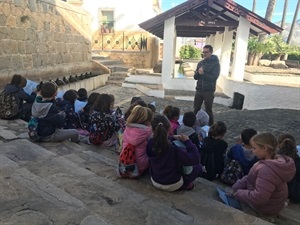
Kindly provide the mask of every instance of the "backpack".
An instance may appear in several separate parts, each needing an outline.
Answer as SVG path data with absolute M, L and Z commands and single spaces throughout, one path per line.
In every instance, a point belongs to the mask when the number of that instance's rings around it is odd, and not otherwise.
M 34 141 L 40 141 L 40 137 L 38 135 L 38 119 L 34 117 L 31 117 L 31 118 L 28 123 L 28 132 L 29 138 L 33 140 Z
M 15 97 L 14 93 L 10 93 L 8 94 L 3 91 L 0 95 L 0 118 L 5 119 L 9 119 L 15 116 L 19 113 L 19 99 Z
M 220 181 L 226 184 L 233 185 L 237 180 L 242 178 L 244 174 L 243 173 L 242 167 L 240 163 L 239 162 L 235 160 L 231 160 L 227 165 L 224 170 L 220 177 Z
M 120 155 L 119 158 L 119 162 L 117 170 L 120 176 L 124 178 L 136 178 L 140 176 L 136 162 L 135 150 L 135 146 L 129 143 L 123 150 Z

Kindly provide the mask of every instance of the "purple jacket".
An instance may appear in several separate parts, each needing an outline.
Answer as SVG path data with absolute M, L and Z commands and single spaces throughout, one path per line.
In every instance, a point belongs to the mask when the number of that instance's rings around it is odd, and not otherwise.
M 200 156 L 199 152 L 196 147 L 191 140 L 185 140 L 186 149 L 180 148 L 175 146 L 170 143 L 167 151 L 163 155 L 158 156 L 153 152 L 152 148 L 152 144 L 153 140 L 150 139 L 147 146 L 147 154 L 149 158 L 150 164 L 150 173 L 153 180 L 158 183 L 164 185 L 173 184 L 177 182 L 181 179 L 182 175 L 181 170 L 182 166 L 191 166 L 200 164 Z M 202 171 L 200 170 L 198 174 Z
M 275 215 L 281 211 L 288 196 L 288 191 L 287 184 L 294 176 L 296 171 L 294 162 L 290 157 L 277 155 L 275 159 L 271 160 L 261 160 L 256 163 L 251 169 L 248 175 L 239 180 L 234 184 L 232 188 L 236 192 L 235 197 L 241 201 L 249 204 L 264 214 L 269 215 Z
M 123 136 L 123 145 L 122 143 L 123 149 L 129 144 L 129 143 L 135 146 L 135 153 L 137 166 L 140 174 L 142 174 L 149 166 L 149 161 L 148 157 L 146 153 L 146 148 L 148 140 L 152 134 L 151 128 L 147 126 L 139 124 L 131 123 L 133 124 L 128 124 L 125 129 Z

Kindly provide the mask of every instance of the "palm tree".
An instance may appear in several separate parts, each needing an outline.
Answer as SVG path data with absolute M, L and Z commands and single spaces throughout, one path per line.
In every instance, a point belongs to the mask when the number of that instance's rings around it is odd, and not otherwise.
M 284 8 L 283 13 L 281 24 L 281 28 L 284 29 L 285 22 L 287 9 L 288 7 L 288 0 L 285 0 Z
M 296 23 L 299 10 L 300 4 L 300 0 L 298 0 L 298 1 L 295 12 L 293 19 L 293 21 L 291 25 L 291 27 L 287 40 L 287 44 L 289 44 L 291 40 L 292 36 L 294 32 L 294 30 Z
M 273 13 L 275 8 L 276 2 L 276 0 L 269 0 L 265 16 L 265 20 L 266 19 L 270 21 L 272 20 Z M 264 42 L 266 37 L 266 34 L 261 35 L 259 36 L 259 40 L 260 42 Z
M 255 14 L 256 8 L 256 0 L 253 0 L 252 10 Z

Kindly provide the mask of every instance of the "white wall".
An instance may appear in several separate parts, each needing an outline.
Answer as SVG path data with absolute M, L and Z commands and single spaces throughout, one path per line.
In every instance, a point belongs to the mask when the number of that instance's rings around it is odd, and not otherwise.
M 263 85 L 255 84 L 248 82 L 240 82 L 232 80 L 224 76 L 219 76 L 217 84 L 223 91 L 223 93 L 232 98 L 234 92 L 238 92 L 244 95 L 245 97 L 243 108 L 251 110 L 262 109 L 278 108 L 285 109 L 293 109 L 300 110 L 299 98 L 300 94 L 300 87 L 291 87 L 272 85 Z
M 104 1 L 94 0 L 85 0 L 81 7 L 87 11 L 91 14 L 91 28 L 93 33 L 99 29 L 99 22 L 98 11 L 100 7 L 103 10 L 114 10 L 114 15 L 115 19 L 114 30 L 140 30 L 138 24 L 143 22 L 155 16 L 156 16 L 155 12 L 153 8 L 153 0 L 108 0 Z

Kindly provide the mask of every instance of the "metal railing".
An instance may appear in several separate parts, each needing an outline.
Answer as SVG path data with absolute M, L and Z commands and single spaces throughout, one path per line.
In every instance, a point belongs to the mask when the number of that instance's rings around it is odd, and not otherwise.
M 102 33 L 101 31 L 96 35 L 94 35 L 93 42 L 93 49 L 106 50 L 111 50 L 132 51 L 147 51 L 147 41 L 148 37 L 147 33 L 125 32 L 126 31 L 121 32 L 109 33 Z

